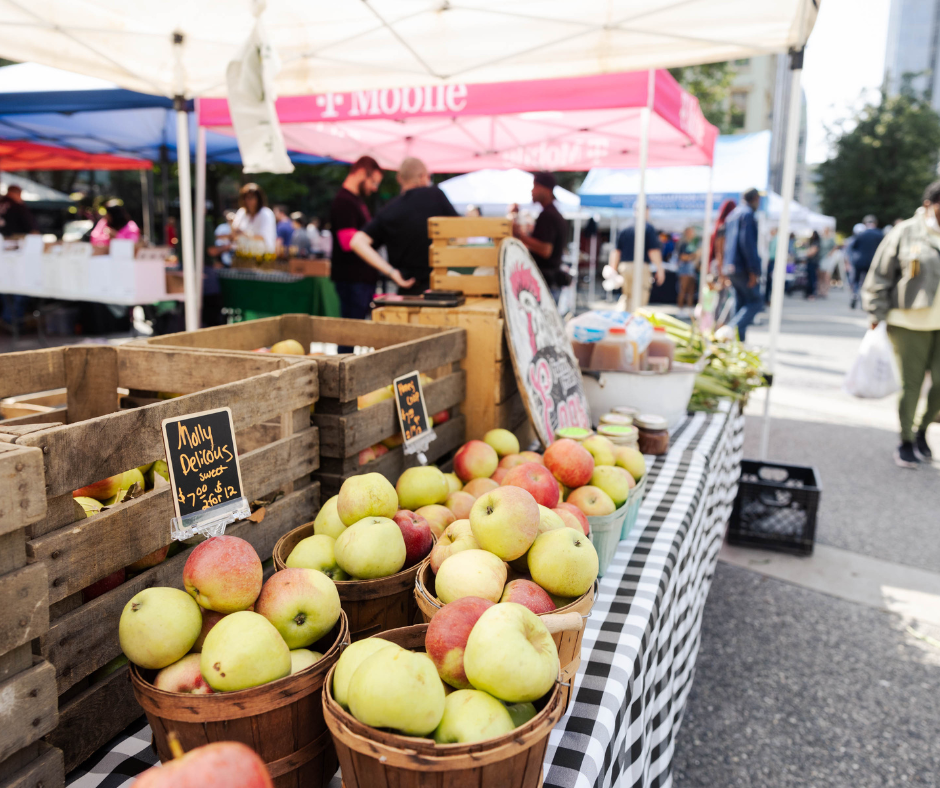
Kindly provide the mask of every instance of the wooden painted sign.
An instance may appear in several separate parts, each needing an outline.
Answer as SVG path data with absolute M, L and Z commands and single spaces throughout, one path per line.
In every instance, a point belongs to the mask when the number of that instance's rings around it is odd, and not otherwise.
M 226 407 L 162 421 L 162 426 L 168 466 L 177 518 L 181 520 L 188 515 L 243 497 L 242 485 L 230 407 Z
M 549 289 L 540 271 L 524 245 L 516 239 L 504 239 L 501 244 L 499 258 L 499 278 L 506 333 L 518 385 L 531 422 L 543 446 L 548 446 L 554 439 L 555 432 L 562 427 L 591 427 L 590 414 L 578 363 Z
M 422 391 L 419 372 L 415 371 L 399 377 L 393 381 L 393 388 L 399 420 L 405 445 L 409 446 L 422 440 L 431 434 L 431 428 Z

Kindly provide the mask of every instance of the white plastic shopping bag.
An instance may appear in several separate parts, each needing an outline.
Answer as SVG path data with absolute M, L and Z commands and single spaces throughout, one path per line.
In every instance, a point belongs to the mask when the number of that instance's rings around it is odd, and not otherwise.
M 900 390 L 900 377 L 892 345 L 888 337 L 886 324 L 883 320 L 873 329 L 868 330 L 861 343 L 858 354 L 844 381 L 843 390 L 850 395 L 861 398 L 883 398 Z

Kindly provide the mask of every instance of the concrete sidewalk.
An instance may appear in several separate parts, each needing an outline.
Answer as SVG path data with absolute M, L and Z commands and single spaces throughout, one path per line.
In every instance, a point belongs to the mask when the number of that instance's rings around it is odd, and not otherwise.
M 673 779 L 676 787 L 876 786 L 940 784 L 940 464 L 905 471 L 896 467 L 891 456 L 898 441 L 895 400 L 859 401 L 842 393 L 841 384 L 867 326 L 866 315 L 849 309 L 847 294 L 834 291 L 826 301 L 786 300 L 777 374 L 771 400 L 771 459 L 817 468 L 823 487 L 814 555 L 807 559 L 725 545 L 706 608 L 696 677 L 676 745 Z M 757 459 L 763 402 L 763 394 L 750 402 L 744 456 Z M 766 322 L 748 332 L 751 343 L 767 344 Z M 931 425 L 927 437 L 940 456 L 940 425 Z

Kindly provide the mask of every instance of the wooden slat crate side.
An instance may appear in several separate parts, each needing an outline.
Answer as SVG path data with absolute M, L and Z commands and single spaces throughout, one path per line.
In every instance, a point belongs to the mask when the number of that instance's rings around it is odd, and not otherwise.
M 68 410 L 64 407 L 45 410 L 47 411 L 39 413 L 39 412 L 28 415 L 18 416 L 0 420 L 0 432 L 6 427 L 40 424 L 67 423 L 68 419 Z
M 0 535 L 20 529 L 43 518 L 46 514 L 46 495 L 42 453 L 40 449 L 24 447 L 9 443 L 0 443 Z
M 49 573 L 49 601 L 55 603 L 170 543 L 170 520 L 174 515 L 172 489 L 163 487 L 101 513 L 30 540 L 28 550 L 30 561 L 44 561 Z M 252 500 L 268 494 L 297 479 L 316 470 L 319 456 L 317 437 L 318 430 L 314 427 L 255 450 L 240 457 L 243 484 L 247 496 Z
M 66 385 L 64 358 L 64 347 L 50 349 L 4 353 L 0 359 L 0 398 L 27 394 L 61 388 Z
M 496 416 L 497 422 L 496 426 L 511 430 L 528 418 L 522 398 L 521 393 L 517 391 L 512 397 L 496 407 Z
M 47 631 L 49 623 L 48 579 L 46 569 L 42 564 L 32 564 L 0 576 L 0 599 L 3 603 L 0 607 L 0 653 L 6 653 L 38 637 Z
M 484 217 L 430 217 L 428 221 L 428 234 L 430 239 L 442 239 L 476 237 L 488 237 L 498 239 L 510 237 L 512 233 L 512 222 L 507 218 Z
M 0 788 L 62 788 L 65 778 L 64 757 L 62 751 L 41 741 L 33 744 L 17 753 L 8 760 L 12 762 L 21 753 L 29 756 L 26 760 L 17 762 L 15 770 L 6 775 L 0 774 Z M 8 764 L 0 764 L 0 769 Z
M 515 375 L 514 368 L 509 358 L 497 363 L 496 384 L 494 394 L 494 401 L 497 403 L 502 403 L 518 392 L 518 386 Z
M 0 684 L 13 676 L 32 667 L 34 663 L 34 658 L 31 644 L 24 644 L 6 653 L 0 655 Z
M 430 281 L 431 290 L 454 290 L 470 296 L 499 296 L 499 281 L 497 275 L 454 275 L 439 268 L 431 270 Z
M 394 400 L 389 399 L 345 416 L 314 414 L 313 421 L 320 429 L 321 440 L 320 451 L 324 457 L 353 457 L 360 451 L 401 432 Z M 455 406 L 464 400 L 466 387 L 466 373 L 462 370 L 422 386 L 429 415 Z
M 430 267 L 435 268 L 468 268 L 485 267 L 498 268 L 498 246 L 455 246 L 444 243 L 434 242 L 430 250 Z
M 66 377 L 67 403 L 68 417 L 71 423 L 76 423 L 113 413 L 119 409 L 117 360 L 119 351 L 117 347 L 102 345 L 81 345 L 63 348 Z
M 145 340 L 146 344 L 204 349 L 252 351 L 264 347 L 269 347 L 284 338 L 281 334 L 281 317 L 271 317 L 202 329 L 192 332 L 182 332 L 152 337 Z
M 161 586 L 182 588 L 182 571 L 191 549 L 187 550 L 138 575 L 112 590 L 54 621 L 40 641 L 41 654 L 56 668 L 58 690 L 61 694 L 94 671 L 102 667 L 121 653 L 118 637 L 118 623 L 124 607 L 133 596 L 146 588 Z M 316 482 L 282 498 L 266 508 L 265 516 L 261 523 L 244 522 L 228 527 L 227 533 L 250 541 L 264 561 L 270 556 L 276 542 L 284 533 L 313 518 L 320 505 L 320 484 Z
M 147 463 L 164 456 L 161 422 L 165 419 L 225 406 L 232 407 L 234 425 L 237 431 L 315 402 L 317 390 L 316 364 L 299 362 L 284 369 L 143 407 L 111 414 L 77 424 L 38 431 L 16 437 L 16 444 L 42 448 L 44 454 L 47 497 L 61 495 L 101 479 Z
M 66 390 L 65 387 L 20 395 L 8 398 L 4 400 L 4 404 L 8 403 L 55 408 L 62 408 L 66 406 Z
M 19 750 L 36 741 L 55 728 L 57 720 L 57 699 L 55 681 L 55 669 L 47 662 L 37 657 L 32 667 L 15 675 L 0 685 L 0 696 L 3 700 L 4 719 L 14 723 L 0 725 L 0 762 Z

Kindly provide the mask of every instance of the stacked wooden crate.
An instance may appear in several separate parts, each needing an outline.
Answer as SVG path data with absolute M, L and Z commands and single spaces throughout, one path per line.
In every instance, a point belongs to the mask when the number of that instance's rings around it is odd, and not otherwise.
M 429 260 L 431 269 L 430 286 L 432 290 L 453 290 L 475 296 L 499 296 L 498 267 L 499 242 L 512 235 L 512 224 L 509 219 L 497 218 L 433 217 L 428 220 L 428 230 L 431 243 Z M 492 269 L 483 275 L 477 275 L 468 269 Z M 456 273 L 451 269 L 465 269 Z
M 428 414 L 449 411 L 449 420 L 434 426 L 437 437 L 426 455 L 432 463 L 446 457 L 463 443 L 468 422 L 464 415 L 456 413 L 456 406 L 465 401 L 466 388 L 471 377 L 458 366 L 466 357 L 468 338 L 462 327 L 378 324 L 373 322 L 319 317 L 296 314 L 256 320 L 149 339 L 148 344 L 243 354 L 288 339 L 296 339 L 305 350 L 315 342 L 356 348 L 356 353 L 316 356 L 319 373 L 319 398 L 312 421 L 320 428 L 320 480 L 324 498 L 336 493 L 346 477 L 366 472 L 380 472 L 394 483 L 404 469 L 417 462 L 415 455 L 405 455 L 400 446 L 375 459 L 360 465 L 360 452 L 374 445 L 400 435 L 400 426 L 392 399 L 371 403 L 359 399 L 390 385 L 394 378 L 417 369 L 433 379 L 423 385 Z
M 249 540 L 263 559 L 268 559 L 279 536 L 312 518 L 319 506 L 319 485 L 310 479 L 319 464 L 318 430 L 310 425 L 310 408 L 317 398 L 318 380 L 316 362 L 259 355 L 202 354 L 147 347 L 80 346 L 0 355 L 0 397 L 64 387 L 67 391 L 66 409 L 0 421 L 0 442 L 42 458 L 36 473 L 46 512 L 30 523 L 22 537 L 30 571 L 41 572 L 46 581 L 50 623 L 47 631 L 38 634 L 38 650 L 49 663 L 53 697 L 58 696 L 58 724 L 42 724 L 48 742 L 64 751 L 66 771 L 75 767 L 142 713 L 133 696 L 127 666 L 119 664 L 118 620 L 128 600 L 146 587 L 180 586 L 187 550 L 129 578 L 124 569 L 168 545 L 174 508 L 169 486 L 156 489 L 87 518 L 71 496 L 75 489 L 165 457 L 160 423 L 164 419 L 225 406 L 232 408 L 244 490 L 249 500 L 278 498 L 265 507 L 264 517 L 230 526 L 227 532 Z M 89 589 L 94 583 L 109 589 L 96 596 Z M 149 404 L 121 410 L 121 404 Z
M 40 656 L 34 655 L 31 643 L 46 633 L 49 627 L 48 576 L 43 564 L 27 564 L 27 539 L 29 526 L 46 516 L 46 503 L 42 450 L 0 441 L 0 599 L 3 603 L 0 613 L 0 696 L 3 700 L 0 718 L 0 786 L 6 788 L 43 785 L 47 788 L 56 788 L 64 784 L 64 765 L 62 752 L 42 741 L 42 737 L 54 729 L 58 719 L 55 668 Z

